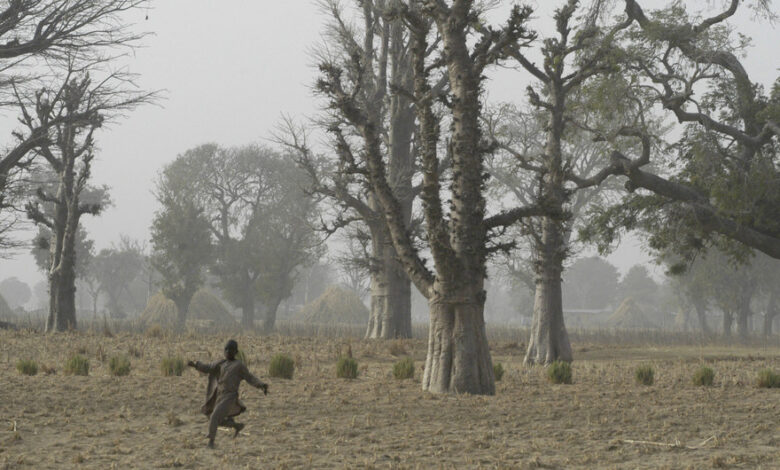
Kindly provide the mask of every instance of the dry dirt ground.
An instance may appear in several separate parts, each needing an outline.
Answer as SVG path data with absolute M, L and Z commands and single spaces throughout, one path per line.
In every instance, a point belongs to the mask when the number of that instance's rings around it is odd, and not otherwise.
M 511 343 L 492 343 L 494 362 L 501 362 L 507 371 L 494 397 L 432 395 L 421 391 L 419 380 L 424 353 L 424 341 L 383 342 L 351 341 L 351 349 L 361 368 L 357 380 L 335 379 L 335 361 L 348 342 L 317 338 L 237 336 L 254 372 L 265 379 L 270 355 L 281 352 L 291 355 L 299 365 L 293 380 L 271 379 L 269 396 L 244 384 L 241 395 L 249 410 L 238 420 L 247 423 L 243 434 L 234 440 L 228 431 L 219 431 L 216 450 L 205 448 L 206 418 L 198 413 L 207 380 L 190 368 L 180 377 L 161 377 L 159 366 L 162 357 L 173 355 L 202 360 L 214 359 L 221 351 L 225 335 L 148 336 L 128 333 L 107 337 L 101 334 L 80 333 L 49 336 L 37 333 L 0 331 L 0 469 L 33 468 L 422 468 L 780 468 L 780 389 L 760 389 L 755 386 L 757 370 L 768 367 L 780 372 L 780 347 L 651 347 L 575 344 L 574 385 L 553 385 L 546 381 L 543 369 L 522 367 L 522 347 Z M 418 370 L 414 380 L 398 381 L 391 376 L 392 363 L 405 352 L 415 358 Z M 89 377 L 63 375 L 65 358 L 78 350 L 91 360 Z M 127 377 L 110 377 L 107 359 L 118 353 L 131 355 L 132 371 Z M 21 357 L 57 369 L 52 375 L 21 376 L 14 366 Z M 715 369 L 714 387 L 694 387 L 690 377 L 702 363 Z M 648 363 L 655 367 L 656 383 L 651 386 L 636 385 L 633 376 L 637 364 Z

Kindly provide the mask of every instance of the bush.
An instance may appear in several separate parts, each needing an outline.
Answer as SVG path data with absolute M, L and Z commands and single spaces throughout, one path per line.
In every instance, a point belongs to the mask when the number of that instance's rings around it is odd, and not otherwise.
M 693 384 L 699 386 L 712 386 L 714 378 L 714 370 L 706 366 L 702 366 L 695 371 L 693 378 Z
M 185 361 L 180 357 L 165 357 L 161 362 L 161 371 L 164 376 L 181 376 L 183 371 L 185 367 Z
M 645 364 L 637 367 L 635 374 L 636 383 L 648 386 L 653 385 L 654 381 L 654 370 L 652 366 L 647 364 Z
M 109 363 L 109 370 L 112 376 L 125 376 L 130 373 L 131 365 L 130 361 L 128 357 L 124 355 L 110 357 Z
M 337 361 L 336 371 L 336 375 L 340 378 L 355 379 L 358 374 L 358 365 L 357 361 L 350 357 L 342 357 Z
M 501 363 L 497 363 L 493 365 L 494 377 L 496 382 L 501 381 L 504 375 L 505 371 L 502 364 Z
M 239 361 L 243 363 L 248 367 L 249 366 L 249 362 L 243 350 L 238 350 L 235 358 Z
M 414 376 L 414 360 L 410 357 L 405 357 L 394 364 L 393 369 L 393 375 L 395 378 L 400 380 L 405 379 L 412 379 Z
M 17 370 L 21 374 L 31 376 L 36 375 L 38 371 L 38 367 L 37 363 L 33 360 L 19 360 L 16 365 Z
M 780 375 L 769 369 L 764 369 L 758 372 L 757 384 L 759 388 L 780 388 Z
M 87 376 L 89 372 L 89 363 L 88 359 L 79 354 L 75 354 L 66 362 L 65 367 L 65 371 L 66 375 L 70 375 Z
M 295 364 L 292 358 L 284 354 L 276 354 L 271 359 L 268 373 L 270 377 L 275 377 L 288 379 L 292 379 L 294 374 Z
M 555 361 L 549 365 L 547 369 L 547 376 L 549 381 L 555 384 L 572 384 L 572 372 L 570 363 L 563 361 Z

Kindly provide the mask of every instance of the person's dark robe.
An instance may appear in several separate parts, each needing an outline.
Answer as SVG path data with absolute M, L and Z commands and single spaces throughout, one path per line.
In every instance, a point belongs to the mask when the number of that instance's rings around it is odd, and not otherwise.
M 238 387 L 242 379 L 246 380 L 249 384 L 261 389 L 265 384 L 249 372 L 243 362 L 236 360 L 231 361 L 224 359 L 211 364 L 196 362 L 195 367 L 198 371 L 208 374 L 208 381 L 206 393 L 206 401 L 200 409 L 207 416 L 211 416 L 217 404 L 226 400 L 229 401 L 225 417 L 234 417 L 247 410 L 238 397 Z

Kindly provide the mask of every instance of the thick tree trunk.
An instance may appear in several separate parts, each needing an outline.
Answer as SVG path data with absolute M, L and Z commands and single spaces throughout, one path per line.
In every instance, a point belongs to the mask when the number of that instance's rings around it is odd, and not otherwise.
M 775 293 L 772 293 L 768 302 L 764 317 L 763 328 L 763 334 L 767 337 L 772 335 L 773 331 L 773 326 L 774 318 L 780 313 L 777 302 L 777 297 Z
M 569 339 L 564 322 L 562 303 L 562 265 L 565 249 L 559 223 L 548 217 L 544 217 L 542 224 L 542 246 L 538 247 L 537 254 L 537 261 L 536 288 L 534 302 L 532 330 L 524 362 L 527 364 L 548 364 L 557 360 L 571 362 L 573 358 Z
M 267 309 L 265 313 L 263 325 L 263 331 L 267 333 L 273 332 L 275 329 L 275 324 L 277 316 L 277 312 L 279 307 L 283 299 L 280 295 L 272 300 Z
M 253 329 L 255 328 L 255 309 L 254 288 L 253 284 L 245 287 L 244 294 L 241 307 L 242 315 L 241 323 L 244 328 Z
M 78 217 L 76 213 L 78 199 L 70 203 L 64 198 L 63 194 L 67 193 L 67 183 L 63 184 L 59 191 L 59 202 L 55 210 L 54 225 L 52 230 L 51 259 L 51 267 L 49 273 L 49 286 L 50 306 L 49 317 L 47 323 L 47 332 L 60 332 L 76 329 L 75 284 L 76 279 L 75 270 L 76 259 L 75 248 L 76 235 L 78 227 Z
M 429 301 L 430 319 L 428 349 L 423 380 L 423 390 L 438 393 L 465 393 L 491 395 L 495 394 L 495 385 L 491 358 L 485 328 L 484 315 L 484 297 L 476 294 L 464 297 L 460 292 L 447 297 L 437 296 Z
M 177 328 L 180 330 L 184 330 L 186 324 L 186 320 L 188 316 L 188 312 L 189 308 L 193 295 L 194 294 L 184 294 L 173 299 L 175 304 L 176 304 L 178 316 L 177 319 Z
M 397 257 L 394 247 L 388 237 L 382 237 L 376 236 L 372 242 L 375 248 L 375 257 L 380 258 L 376 266 L 372 266 L 371 275 L 371 301 L 369 322 L 365 338 L 377 339 L 411 338 L 411 283 Z

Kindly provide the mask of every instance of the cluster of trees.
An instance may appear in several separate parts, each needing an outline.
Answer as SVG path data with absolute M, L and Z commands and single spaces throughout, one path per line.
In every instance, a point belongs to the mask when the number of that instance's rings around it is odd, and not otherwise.
M 372 321 L 368 337 L 404 336 L 408 303 L 404 286 L 411 282 L 429 301 L 430 333 L 423 388 L 435 392 L 493 394 L 494 382 L 484 326 L 485 286 L 489 260 L 508 255 L 510 268 L 534 287 L 533 327 L 525 362 L 538 363 L 573 359 L 563 316 L 562 281 L 564 266 L 579 240 L 596 243 L 606 252 L 625 230 L 642 229 L 656 253 L 668 249 L 686 267 L 706 248 L 742 247 L 745 260 L 753 249 L 780 259 L 778 136 L 780 84 L 769 95 L 749 77 L 740 60 L 746 45 L 728 23 L 742 3 L 734 0 L 710 18 L 686 11 L 681 2 L 647 13 L 639 2 L 564 1 L 554 14 L 555 33 L 541 40 L 531 26 L 531 8 L 514 6 L 502 27 L 489 26 L 485 3 L 466 0 L 360 0 L 350 8 L 337 1 L 325 2 L 330 18 L 316 86 L 327 111 L 317 120 L 331 137 L 330 151 L 314 152 L 303 129 L 289 122 L 280 140 L 298 153 L 300 166 L 308 171 L 315 192 L 335 203 L 334 229 L 352 225 L 365 235 L 371 277 Z M 510 66 L 534 81 L 527 89 L 527 101 L 491 108 L 486 100 L 488 68 L 495 65 Z M 759 15 L 773 16 L 766 1 L 754 4 Z M 669 133 L 671 118 L 680 125 Z
M 165 167 L 157 183 L 156 195 L 161 207 L 153 219 L 151 264 L 160 273 L 163 294 L 175 302 L 179 313 L 178 324 L 183 325 L 193 296 L 210 274 L 225 299 L 242 312 L 242 326 L 254 328 L 258 303 L 263 307 L 263 330 L 274 330 L 279 304 L 291 296 L 301 270 L 315 263 L 322 255 L 322 242 L 315 229 L 318 222 L 317 199 L 307 192 L 306 174 L 296 166 L 292 158 L 268 148 L 252 145 L 241 147 L 224 148 L 214 144 L 206 144 L 187 151 Z

